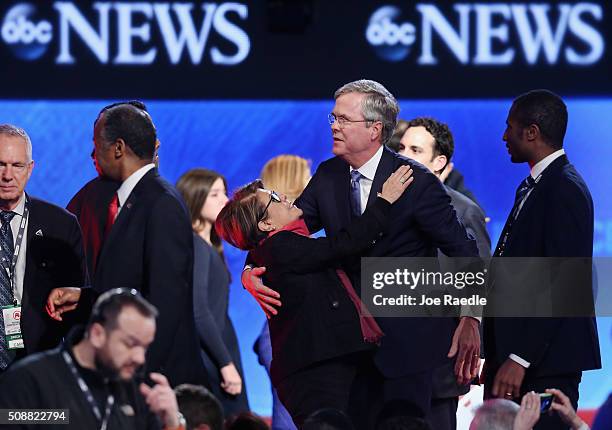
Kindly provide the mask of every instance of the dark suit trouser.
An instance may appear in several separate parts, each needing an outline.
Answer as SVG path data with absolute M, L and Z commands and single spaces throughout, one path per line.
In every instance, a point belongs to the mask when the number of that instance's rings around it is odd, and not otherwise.
M 349 408 L 349 413 L 356 429 L 361 430 L 370 430 L 375 429 L 377 424 L 387 418 L 404 416 L 411 417 L 424 418 L 428 416 L 431 406 L 432 384 L 432 370 L 414 373 L 396 378 L 387 378 L 378 370 L 369 355 L 370 359 L 364 361 L 359 369 L 351 395 L 351 400 Z
M 279 382 L 276 388 L 279 398 L 291 416 L 297 427 L 301 428 L 304 421 L 309 415 L 321 409 L 329 408 L 347 412 L 351 387 L 355 378 L 357 367 L 357 357 L 350 355 L 321 362 L 296 372 Z
M 577 410 L 579 395 L 579 385 L 582 376 L 582 372 L 575 372 L 567 374 L 537 377 L 526 377 L 521 387 L 521 397 L 512 400 L 520 404 L 523 395 L 531 391 L 538 393 L 544 393 L 547 388 L 555 388 L 561 390 L 570 400 L 575 410 Z M 556 413 L 550 414 L 542 414 L 538 422 L 534 427 L 534 430 L 567 430 L 572 428 L 566 425 Z M 485 399 L 492 398 L 491 392 L 495 373 L 491 372 L 486 376 L 485 391 Z

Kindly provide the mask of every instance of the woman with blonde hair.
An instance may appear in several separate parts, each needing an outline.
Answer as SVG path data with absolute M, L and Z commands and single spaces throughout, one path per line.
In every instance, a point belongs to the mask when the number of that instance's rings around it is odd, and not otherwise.
M 264 166 L 261 173 L 261 178 L 266 189 L 273 189 L 281 193 L 286 195 L 289 200 L 294 201 L 302 192 L 310 179 L 311 175 L 310 164 L 307 160 L 298 155 L 280 155 L 269 160 Z
M 177 184 L 177 188 L 185 201 L 189 212 L 194 234 L 194 265 L 193 294 L 195 322 L 198 334 L 201 354 L 211 385 L 212 392 L 222 403 L 226 416 L 249 410 L 242 374 L 241 359 L 236 335 L 228 313 L 230 275 L 224 258 L 221 240 L 213 227 L 219 213 L 228 201 L 226 180 L 216 172 L 204 169 L 193 169 L 182 175 Z

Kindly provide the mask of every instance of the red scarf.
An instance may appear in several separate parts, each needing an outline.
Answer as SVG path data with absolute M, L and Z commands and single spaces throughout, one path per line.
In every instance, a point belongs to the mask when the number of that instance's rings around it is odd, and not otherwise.
M 354 289 L 347 274 L 342 269 L 335 269 L 338 277 L 355 307 L 360 317 L 360 323 L 362 335 L 365 342 L 379 344 L 381 338 L 384 334 L 374 318 L 366 307 L 361 301 Z M 304 236 L 311 236 L 303 219 L 298 219 L 273 232 L 269 233 L 268 238 L 281 231 L 289 231 Z

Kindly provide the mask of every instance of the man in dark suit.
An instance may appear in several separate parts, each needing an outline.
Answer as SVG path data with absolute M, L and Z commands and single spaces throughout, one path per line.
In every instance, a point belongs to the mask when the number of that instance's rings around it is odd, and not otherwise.
M 155 340 L 147 353 L 147 369 L 165 374 L 173 385 L 184 383 L 206 383 L 204 369 L 199 354 L 195 329 L 192 303 L 193 249 L 191 225 L 184 203 L 175 189 L 160 177 L 153 161 L 156 143 L 156 130 L 148 113 L 130 104 L 120 104 L 100 113 L 94 127 L 95 160 L 104 176 L 121 183 L 108 208 L 104 242 L 97 260 L 95 273 L 92 278 L 94 290 L 99 293 L 118 287 L 135 288 L 160 310 Z
M 72 198 L 65 208 L 76 216 L 81 227 L 89 274 L 94 274 L 97 261 L 105 236 L 108 207 L 114 195 L 121 184 L 103 175 L 95 159 L 95 150 L 91 151 L 91 157 L 98 176 L 86 183 Z M 111 108 L 119 105 L 128 104 L 147 112 L 146 104 L 133 99 L 132 101 L 114 103 L 102 108 L 100 114 Z M 158 158 L 157 153 L 159 146 L 159 140 L 157 140 L 154 159 L 154 163 L 158 168 Z
M 409 121 L 399 120 L 395 134 L 399 129 L 400 136 L 394 136 L 388 146 L 400 154 L 419 162 L 439 178 L 448 166 L 451 160 L 454 150 L 454 139 L 447 125 L 434 119 L 421 117 Z M 456 348 L 451 348 L 448 354 L 449 358 L 447 362 L 435 369 L 433 380 L 432 407 L 428 420 L 431 426 L 437 430 L 456 430 L 456 413 L 459 396 L 465 394 L 469 391 L 469 384 L 460 384 L 455 376 L 454 368 L 455 364 L 451 359 L 456 353 Z M 451 203 L 467 232 L 476 239 L 480 257 L 488 259 L 491 255 L 491 242 L 486 228 L 485 215 L 479 206 L 463 194 L 445 185 L 445 190 L 451 198 Z M 467 325 L 475 339 L 480 340 L 479 333 L 480 318 L 469 316 L 470 311 L 462 313 L 462 318 L 456 321 L 462 325 Z M 440 257 L 444 263 L 445 257 L 441 252 Z
M 32 149 L 30 138 L 24 130 L 12 125 L 0 125 L 0 213 L 2 225 L 0 231 L 0 306 L 9 306 L 11 312 L 0 315 L 0 373 L 17 358 L 56 346 L 66 332 L 68 322 L 60 323 L 49 318 L 45 311 L 45 301 L 52 288 L 59 287 L 83 287 L 88 283 L 80 229 L 75 217 L 61 208 L 26 194 L 25 188 L 33 170 Z M 17 316 L 14 328 L 17 332 L 7 337 L 5 326 L 11 316 Z
M 494 257 L 591 257 L 593 245 L 593 203 L 587 186 L 565 154 L 563 144 L 568 118 L 566 104 L 556 95 L 546 90 L 535 90 L 520 96 L 514 100 L 506 121 L 507 125 L 503 138 L 513 163 L 528 163 L 531 170 L 530 175 L 518 188 L 515 202 L 495 250 Z M 486 318 L 484 323 L 485 337 L 485 397 L 504 397 L 518 401 L 528 391 L 542 392 L 547 388 L 557 388 L 564 392 L 576 408 L 582 371 L 601 367 L 597 330 L 594 318 Z M 556 429 L 567 428 L 556 415 L 543 415 L 535 429 Z M 591 285 L 586 285 L 587 294 L 591 294 Z
M 400 165 L 407 164 L 414 170 L 414 182 L 391 210 L 392 227 L 362 257 L 435 257 L 438 247 L 451 256 L 477 256 L 476 245 L 459 222 L 440 181 L 420 164 L 395 154 L 383 146 L 393 133 L 399 108 L 395 99 L 382 85 L 374 81 L 362 80 L 349 83 L 335 92 L 336 105 L 329 116 L 335 157 L 322 163 L 296 203 L 303 211 L 305 220 L 312 233 L 324 228 L 327 235 L 335 235 L 374 201 L 384 182 Z M 370 415 L 355 421 L 364 428 L 374 428 L 373 419 L 384 406 L 402 404 L 394 413 L 398 415 L 427 415 L 431 401 L 431 382 L 433 369 L 444 362 L 450 346 L 456 323 L 444 318 L 382 318 L 377 321 L 385 333 L 363 385 L 368 396 L 358 400 L 360 410 Z M 477 354 L 474 343 L 464 341 L 460 334 L 458 361 L 461 374 L 474 375 L 472 365 Z M 243 275 L 243 280 L 264 309 L 270 309 L 269 304 L 279 304 L 271 297 L 262 298 L 261 294 L 275 295 L 268 289 L 263 287 L 249 276 L 262 272 L 254 270 Z M 351 258 L 342 263 L 357 290 L 360 284 L 360 258 Z

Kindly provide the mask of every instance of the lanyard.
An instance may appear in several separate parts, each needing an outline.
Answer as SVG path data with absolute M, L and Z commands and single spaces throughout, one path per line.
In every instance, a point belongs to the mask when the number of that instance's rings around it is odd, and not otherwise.
M 5 270 L 10 281 L 11 287 L 12 302 L 16 307 L 18 304 L 16 296 L 15 269 L 17 262 L 25 231 L 25 226 L 26 226 L 29 214 L 29 199 L 26 194 L 23 214 L 18 231 L 17 237 L 11 262 L 9 268 L 0 262 L 1 267 Z M 8 228 L 11 229 L 10 222 Z
M 73 361 L 71 356 L 67 351 L 63 351 L 62 355 L 71 372 L 78 383 L 79 387 L 84 395 L 98 421 L 101 422 L 100 430 L 106 430 L 111 411 L 114 403 L 114 399 L 113 395 L 108 394 L 104 417 L 101 416 L 100 410 L 87 384 L 79 374 Z

